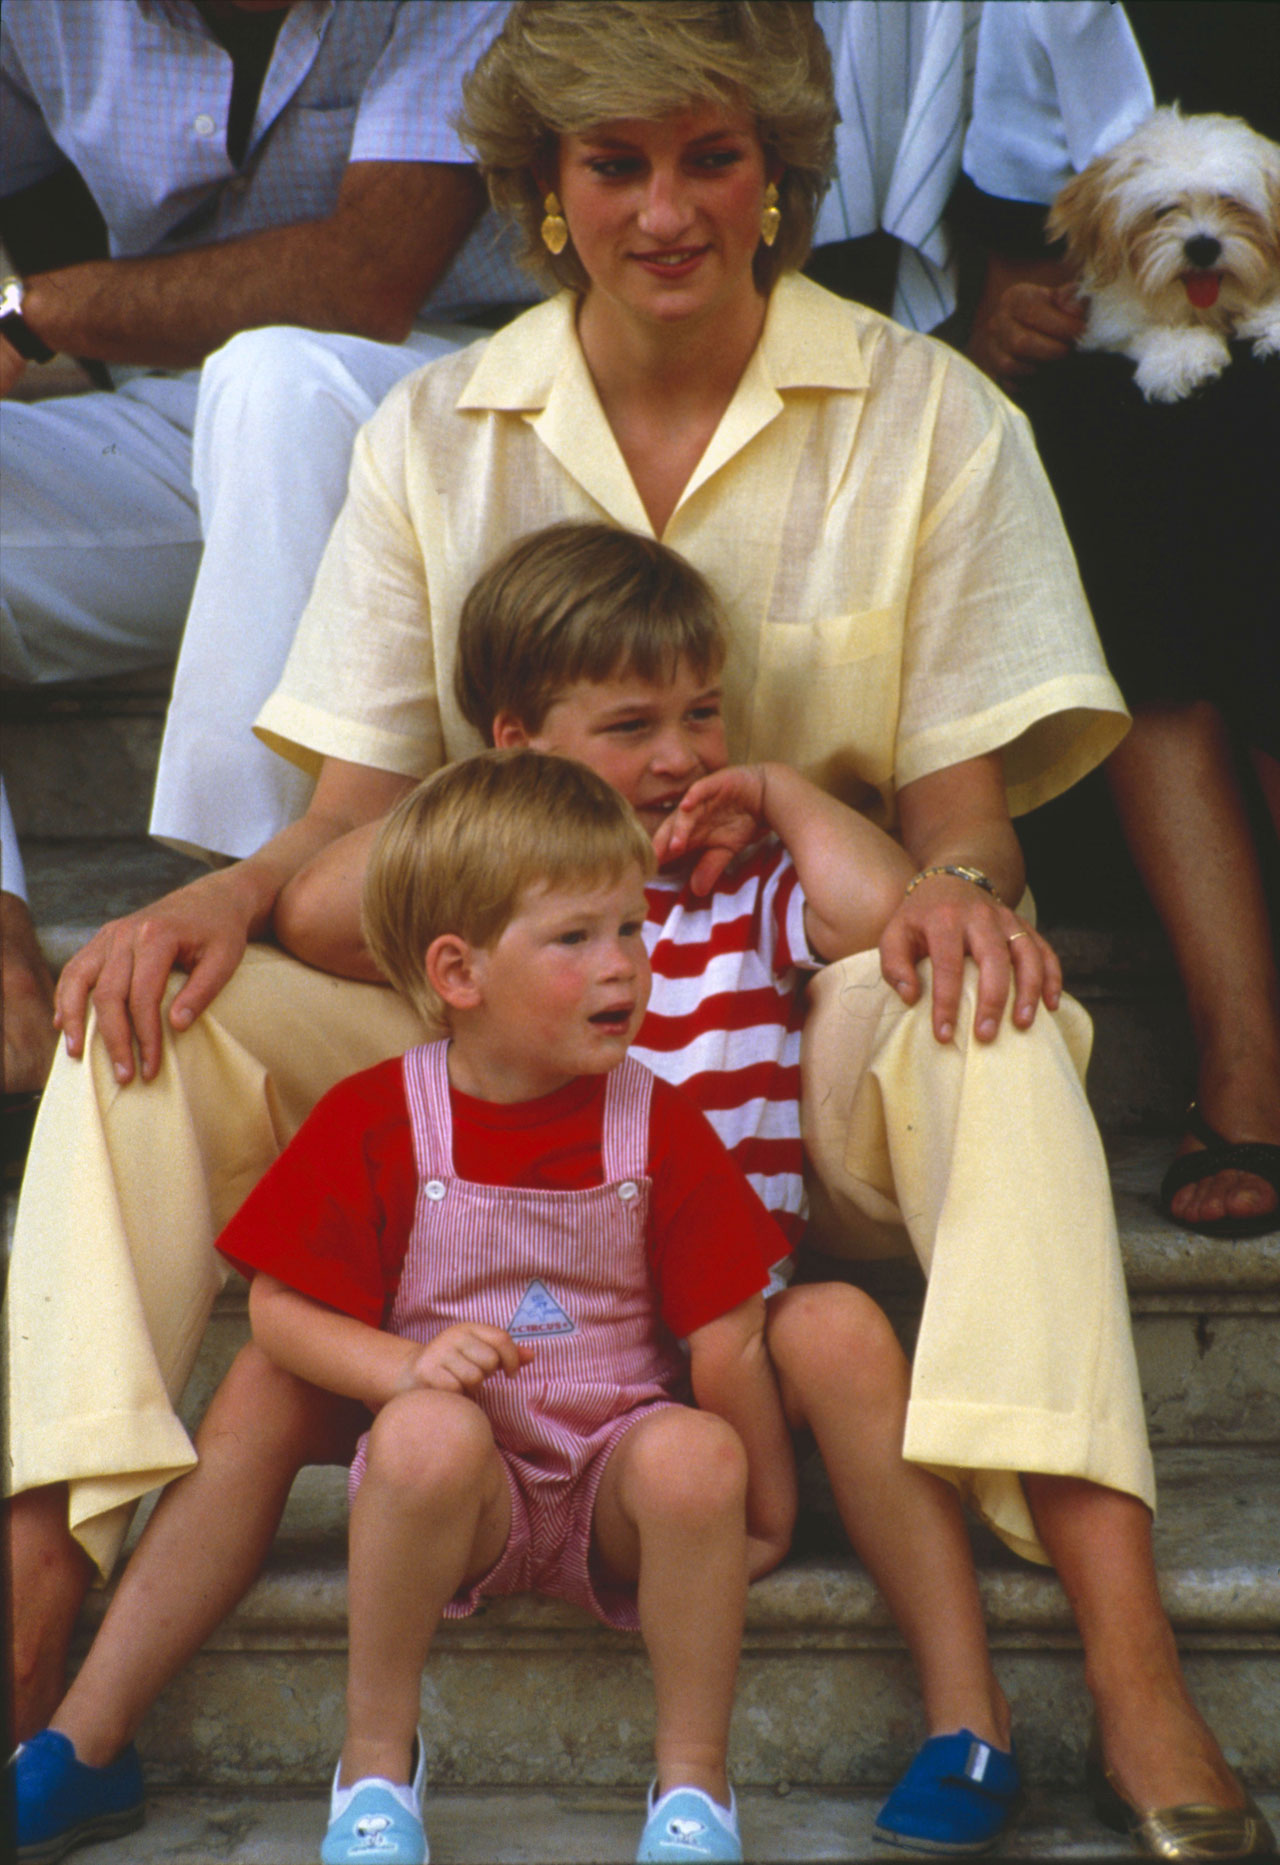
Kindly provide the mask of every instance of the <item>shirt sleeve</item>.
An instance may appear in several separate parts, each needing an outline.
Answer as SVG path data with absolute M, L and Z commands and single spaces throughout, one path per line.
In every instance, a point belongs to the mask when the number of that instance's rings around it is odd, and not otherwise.
M 361 99 L 351 150 L 352 161 L 408 160 L 468 163 L 472 160 L 453 125 L 461 107 L 463 79 L 500 30 L 508 7 L 503 0 L 401 0 L 389 42 L 370 75 Z
M 1069 178 L 1130 133 L 1154 107 L 1154 93 L 1124 7 L 1109 0 L 1001 0 L 1001 4 L 983 7 L 979 26 L 973 114 L 964 145 L 963 169 L 986 195 L 1026 202 L 1049 203 Z
M 217 1248 L 245 1275 L 266 1272 L 297 1291 L 377 1328 L 383 1325 L 388 1303 L 397 1285 L 412 1222 L 416 1192 L 412 1145 L 399 1058 L 337 1084 L 317 1105 L 289 1146 L 264 1176 L 220 1236 Z
M 279 685 L 260 713 L 254 729 L 267 745 L 314 775 L 326 756 L 421 780 L 444 762 L 444 745 L 432 652 L 429 588 L 422 544 L 410 512 L 407 479 L 414 416 L 426 418 L 414 395 L 414 383 L 454 362 L 450 357 L 397 384 L 355 440 L 346 499 L 326 546 Z M 426 497 L 439 501 L 428 474 L 423 475 Z
M 942 378 L 908 600 L 895 757 L 897 787 L 966 759 L 1001 749 L 1010 811 L 1023 814 L 1075 782 L 1111 751 L 1128 727 L 1123 700 L 1107 668 L 1061 518 L 1024 415 L 960 357 L 948 357 Z
M 10 37 L 0 32 L 0 198 L 5 198 L 51 175 L 64 165 L 66 158 L 49 132 L 39 107 L 27 86 L 19 57 Z
M 663 1321 L 681 1339 L 768 1287 L 771 1267 L 789 1254 L 788 1242 L 699 1110 L 670 1084 L 655 1079 L 650 1116 L 650 1166 L 652 1181 L 650 1216 L 650 1255 Z

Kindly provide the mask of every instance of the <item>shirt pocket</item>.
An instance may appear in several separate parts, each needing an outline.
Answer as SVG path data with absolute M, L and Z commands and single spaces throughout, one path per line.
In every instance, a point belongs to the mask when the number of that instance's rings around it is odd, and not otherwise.
M 763 632 L 751 711 L 747 757 L 776 759 L 796 766 L 816 782 L 855 807 L 865 810 L 891 794 L 902 672 L 901 612 L 888 607 L 825 616 L 813 622 L 770 623 Z

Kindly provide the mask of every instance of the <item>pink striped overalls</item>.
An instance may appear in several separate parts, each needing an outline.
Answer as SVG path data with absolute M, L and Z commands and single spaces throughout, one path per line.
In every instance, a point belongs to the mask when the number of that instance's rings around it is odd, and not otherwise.
M 536 1346 L 535 1357 L 512 1379 L 498 1372 L 485 1381 L 479 1396 L 507 1471 L 513 1508 L 511 1536 L 498 1565 L 445 1609 L 450 1617 L 470 1614 L 481 1596 L 534 1591 L 569 1600 L 614 1626 L 632 1630 L 638 1623 L 633 1592 L 592 1571 L 590 1543 L 595 1495 L 609 1455 L 630 1427 L 650 1412 L 681 1397 L 685 1383 L 685 1360 L 658 1316 L 645 1246 L 649 1183 L 646 1178 L 651 1074 L 628 1057 L 607 1079 L 603 1119 L 603 1185 L 569 1192 L 482 1186 L 455 1177 L 445 1041 L 409 1051 L 403 1065 L 419 1181 L 414 1224 L 387 1326 L 391 1333 L 425 1342 L 452 1323 L 467 1320 L 495 1325 Z M 357 1449 L 349 1483 L 353 1498 L 365 1466 L 367 1434 Z

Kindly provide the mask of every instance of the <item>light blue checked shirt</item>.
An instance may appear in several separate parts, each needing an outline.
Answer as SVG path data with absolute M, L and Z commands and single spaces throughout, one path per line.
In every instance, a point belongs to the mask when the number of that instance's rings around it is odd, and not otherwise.
M 259 99 L 244 163 L 234 168 L 225 149 L 233 63 L 190 0 L 5 0 L 0 18 L 0 197 L 40 180 L 69 158 L 82 174 L 107 224 L 111 252 L 118 257 L 156 254 L 325 216 L 333 210 L 349 161 L 468 162 L 451 121 L 459 107 L 462 78 L 502 26 L 506 0 L 296 0 L 281 25 Z M 484 215 L 423 308 L 433 319 L 456 318 L 488 305 L 535 300 L 540 294 L 514 260 L 492 214 Z

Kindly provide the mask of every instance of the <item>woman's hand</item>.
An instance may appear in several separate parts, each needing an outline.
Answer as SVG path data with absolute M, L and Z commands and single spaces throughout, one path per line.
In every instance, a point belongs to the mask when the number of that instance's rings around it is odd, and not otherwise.
M 902 902 L 880 941 L 882 975 L 909 1005 L 918 1001 L 923 987 L 916 966 L 926 957 L 932 966 L 932 1019 L 934 1034 L 941 1043 L 951 1041 L 957 1024 L 966 958 L 974 960 L 979 970 L 974 1032 L 980 1042 L 995 1039 L 1007 1003 L 1011 978 L 1015 988 L 1013 1022 L 1019 1028 L 1029 1028 L 1042 1001 L 1050 1011 L 1056 1009 L 1062 993 L 1062 972 L 1055 952 L 1037 931 L 971 881 L 939 873 L 921 881 Z
M 529 1343 L 517 1343 L 507 1331 L 488 1324 L 458 1323 L 444 1329 L 424 1346 L 414 1344 L 405 1361 L 397 1389 L 404 1392 L 422 1388 L 474 1397 L 485 1380 L 499 1370 L 512 1377 L 533 1357 L 534 1349 Z
M 695 782 L 669 817 L 660 826 L 653 839 L 659 866 L 675 860 L 692 848 L 706 850 L 693 870 L 690 883 L 694 893 L 708 895 L 735 856 L 770 832 L 764 812 L 765 774 L 760 766 L 727 766 Z
M 210 1003 L 237 968 L 248 942 L 254 914 L 251 898 L 237 885 L 235 868 L 201 877 L 140 911 L 106 924 L 63 969 L 56 991 L 55 1025 L 62 1031 L 69 1055 L 82 1057 L 89 1003 L 96 1009 L 100 1033 L 120 1084 L 134 1079 L 136 1042 L 142 1080 L 152 1080 L 159 1066 L 162 1044 L 160 1007 L 170 974 L 176 968 L 189 974 L 169 1009 L 169 1022 L 176 1031 L 185 1030 Z

